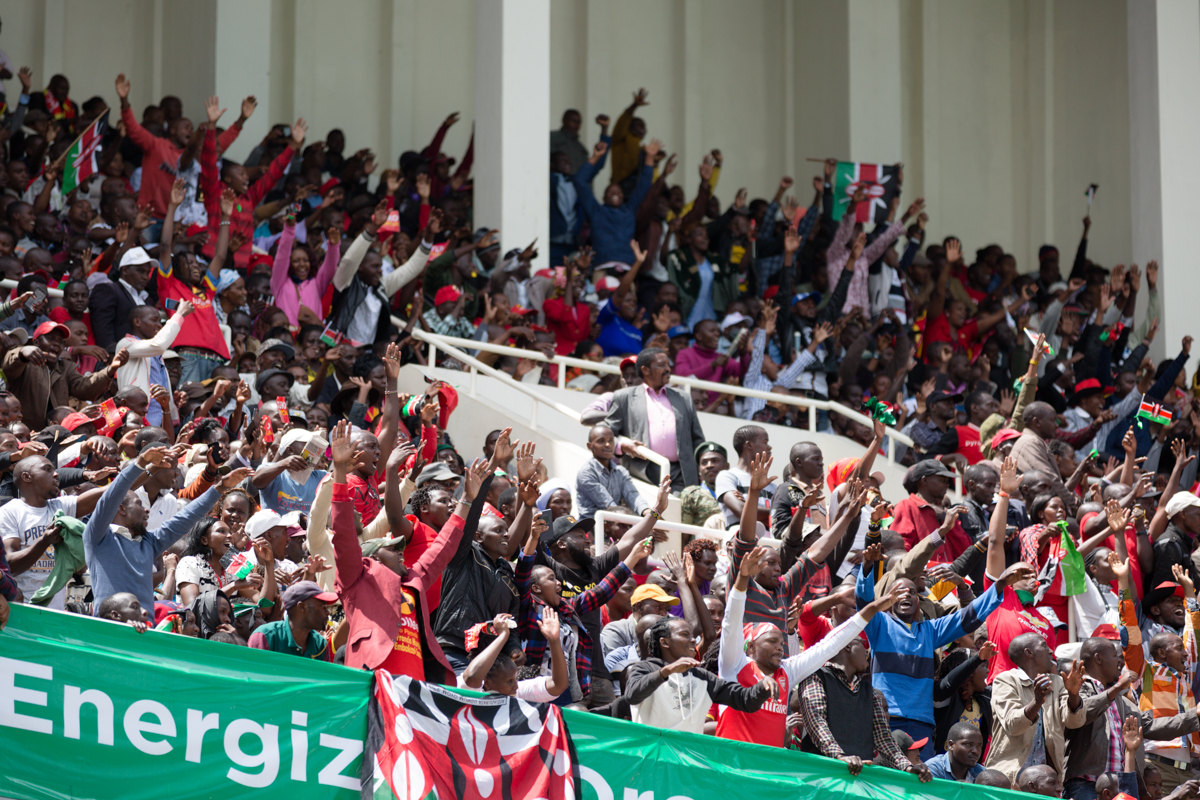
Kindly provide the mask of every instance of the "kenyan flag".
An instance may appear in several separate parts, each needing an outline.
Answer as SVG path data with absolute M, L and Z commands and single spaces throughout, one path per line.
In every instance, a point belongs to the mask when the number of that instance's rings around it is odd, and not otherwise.
M 1170 424 L 1172 417 L 1172 412 L 1168 409 L 1164 408 L 1161 404 L 1150 402 L 1144 398 L 1141 402 L 1137 416 L 1153 422 L 1164 424 Z
M 232 580 L 244 580 L 256 568 L 256 563 L 248 558 L 248 552 L 244 552 L 237 555 L 226 569 L 226 574 Z
M 578 800 L 581 794 L 580 766 L 560 709 L 553 704 L 530 703 L 501 695 L 478 697 L 457 694 L 447 688 L 378 670 L 367 714 L 367 732 L 361 770 L 361 800 L 417 800 L 428 797 L 464 800 L 525 800 L 530 797 L 551 800 Z
M 832 185 L 833 200 L 832 219 L 837 222 L 842 218 L 856 189 L 861 186 L 867 190 L 867 199 L 855 208 L 856 221 L 864 223 L 871 221 L 878 223 L 886 222 L 891 202 L 899 193 L 898 167 L 854 162 L 838 162 Z
M 77 139 L 65 155 L 62 180 L 62 193 L 67 195 L 91 176 L 99 171 L 96 154 L 99 149 L 100 142 L 108 127 L 108 110 L 105 110 Z

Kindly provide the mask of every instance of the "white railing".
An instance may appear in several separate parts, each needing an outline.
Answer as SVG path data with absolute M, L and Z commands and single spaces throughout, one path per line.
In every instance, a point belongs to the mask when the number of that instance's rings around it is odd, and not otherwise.
M 17 288 L 18 282 L 10 279 L 0 279 L 0 288 L 12 290 Z M 61 298 L 63 295 L 62 289 L 52 288 L 47 288 L 48 296 L 52 297 Z
M 414 327 L 412 334 L 415 338 L 427 343 L 430 349 L 428 360 L 431 366 L 435 366 L 438 349 L 470 366 L 472 376 L 470 393 L 474 396 L 474 374 L 478 370 L 493 377 L 503 377 L 522 387 L 521 391 L 561 411 L 565 406 L 540 396 L 509 376 L 483 364 L 462 350 L 475 350 L 558 365 L 557 380 L 559 388 L 565 388 L 566 367 L 575 367 L 598 373 L 620 374 L 618 366 L 559 355 L 548 357 L 538 351 L 522 349 L 480 341 L 439 335 Z M 669 381 L 673 384 L 746 398 L 755 398 L 799 407 L 807 410 L 809 431 L 816 431 L 818 409 L 833 412 L 871 428 L 872 420 L 859 412 L 834 401 L 795 397 L 789 394 L 774 393 L 676 375 L 672 375 Z M 913 446 L 912 438 L 890 427 L 885 429 L 885 436 L 893 442 L 888 449 L 888 459 L 896 462 L 897 445 Z M 567 415 L 578 420 L 579 413 L 570 410 Z M 393 319 L 393 323 L 403 327 L 403 320 Z
M 682 534 L 687 534 L 697 538 L 707 538 L 725 542 L 732 536 L 731 530 L 712 528 L 663 520 L 658 520 L 652 528 L 667 531 L 668 538 L 665 544 L 668 551 L 682 552 Z M 593 537 L 593 555 L 599 555 L 602 551 L 603 531 L 606 520 L 632 525 L 642 521 L 642 517 L 601 510 L 594 514 L 595 525 Z M 783 543 L 771 537 L 768 530 L 768 535 L 758 539 L 759 543 L 777 547 Z

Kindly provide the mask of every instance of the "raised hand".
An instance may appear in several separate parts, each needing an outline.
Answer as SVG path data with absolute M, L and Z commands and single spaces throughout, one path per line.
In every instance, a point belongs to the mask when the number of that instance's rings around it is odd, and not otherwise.
M 956 238 L 952 238 L 945 243 L 945 251 L 947 263 L 952 264 L 956 263 L 961 259 L 962 247 L 961 242 Z
M 354 461 L 354 450 L 352 442 L 350 423 L 346 420 L 342 420 L 335 425 L 331 432 L 330 442 L 333 464 L 344 475 L 353 469 Z
M 753 577 L 761 571 L 763 561 L 767 554 L 767 548 L 763 546 L 757 546 L 750 551 L 747 555 L 743 557 L 741 564 L 738 570 L 738 574 Z
M 215 127 L 217 122 L 227 109 L 221 108 L 217 96 L 211 96 L 206 99 L 204 103 L 207 119 L 210 127 Z
M 488 473 L 488 463 L 480 457 L 464 471 L 463 480 L 463 499 L 468 503 L 473 502 L 476 497 L 484 479 Z
M 650 555 L 653 550 L 654 545 L 654 541 L 653 537 L 648 537 L 635 545 L 629 556 L 625 561 L 626 565 L 631 569 Z
M 115 88 L 119 98 L 123 101 L 127 101 L 130 92 L 131 86 L 130 82 L 127 78 L 124 73 L 120 73 L 116 78 L 115 83 Z
M 560 635 L 560 620 L 556 611 L 548 606 L 542 606 L 541 611 L 541 619 L 538 620 L 539 629 L 546 641 L 551 641 L 559 639 Z M 500 615 L 511 619 L 510 615 Z
M 775 477 L 768 477 L 774 458 L 764 451 L 755 456 L 750 469 L 751 478 L 750 493 L 750 498 L 757 498 L 760 492 L 774 481 Z
M 170 195 L 170 204 L 173 206 L 178 206 L 183 203 L 186 198 L 187 183 L 185 179 L 177 178 L 173 183 Z
M 234 488 L 247 479 L 253 474 L 254 470 L 248 467 L 241 467 L 230 472 L 221 480 L 220 485 L 224 490 L 229 490 Z
M 219 202 L 221 214 L 223 219 L 227 219 L 231 217 L 233 213 L 237 197 L 232 188 L 226 187 L 222 192 Z
M 982 661 L 989 661 L 995 652 L 995 644 L 989 640 L 986 640 L 980 647 L 978 651 L 978 656 Z
M 298 118 L 292 127 L 292 132 L 291 139 L 295 150 L 299 151 L 302 147 L 306 137 L 308 127 L 306 121 L 302 118 Z
M 1072 664 L 1071 668 L 1067 675 L 1062 678 L 1065 688 L 1070 695 L 1078 695 L 1083 683 L 1084 675 L 1084 668 L 1081 660 L 1075 660 Z
M 1135 752 L 1141 747 L 1143 739 L 1143 733 L 1141 727 L 1141 721 L 1138 714 L 1131 714 L 1124 719 L 1122 725 L 1121 736 L 1127 752 Z
M 640 88 L 634 93 L 633 100 L 633 106 L 637 107 L 649 105 L 647 98 L 649 94 L 645 88 Z
M 1193 598 L 1195 594 L 1195 586 L 1187 570 L 1180 563 L 1176 563 L 1171 566 L 1173 577 L 1175 578 L 1175 582 L 1184 587 L 1187 598 Z

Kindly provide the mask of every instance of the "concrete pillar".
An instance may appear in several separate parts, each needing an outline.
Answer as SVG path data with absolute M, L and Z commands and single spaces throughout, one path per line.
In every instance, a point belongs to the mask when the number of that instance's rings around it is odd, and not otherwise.
M 1192 210 L 1195 186 L 1200 179 L 1200 154 L 1195 145 L 1195 133 L 1200 123 L 1200 5 L 1191 0 L 1127 0 L 1127 19 L 1130 113 L 1131 191 L 1133 259 L 1144 268 L 1147 261 L 1156 258 L 1162 267 L 1159 289 L 1163 310 L 1162 327 L 1151 354 L 1159 357 L 1177 353 L 1182 337 L 1194 331 L 1195 299 L 1200 293 L 1200 273 L 1192 265 L 1194 245 Z M 1144 311 L 1146 290 L 1143 284 L 1138 311 Z
M 258 101 L 257 109 L 226 156 L 238 162 L 244 161 L 253 149 L 265 136 L 273 119 L 270 86 L 270 48 L 264 45 L 272 40 L 272 17 L 270 0 L 216 0 L 216 35 L 214 44 L 215 68 L 214 91 L 227 111 L 220 122 L 227 127 L 239 117 L 241 101 L 248 95 L 254 95 Z M 192 112 L 199 120 L 203 117 Z M 315 137 L 322 135 L 314 130 Z
M 899 0 L 848 0 L 845 58 L 849 61 L 849 157 L 854 160 L 876 163 L 893 164 L 901 160 L 901 53 Z
M 551 126 L 549 102 L 550 0 L 476 0 L 476 62 L 475 117 L 476 122 L 475 225 L 499 228 L 503 251 L 524 247 L 536 238 L 541 252 L 532 269 L 549 265 L 549 172 L 547 168 L 546 138 Z

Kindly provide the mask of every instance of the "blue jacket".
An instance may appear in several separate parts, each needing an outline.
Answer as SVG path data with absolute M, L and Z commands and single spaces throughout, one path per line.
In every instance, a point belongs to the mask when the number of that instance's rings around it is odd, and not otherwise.
M 1003 595 L 994 587 L 987 590 L 964 609 L 936 619 L 919 621 L 910 625 L 899 620 L 890 613 L 877 613 L 864 629 L 871 647 L 873 685 L 882 692 L 888 703 L 890 715 L 934 725 L 934 702 L 935 650 L 977 629 L 1002 602 Z M 867 570 L 858 579 L 856 591 L 861 607 L 875 598 L 874 570 Z
M 600 166 L 585 163 L 573 177 L 579 197 L 579 203 L 591 224 L 591 244 L 595 251 L 593 264 L 598 266 L 611 261 L 633 264 L 634 257 L 630 242 L 635 236 L 636 214 L 652 183 L 653 167 L 643 163 L 637 184 L 632 192 L 621 206 L 613 208 L 598 202 L 594 196 L 590 183 Z
M 1103 443 L 1107 454 L 1123 460 L 1125 456 L 1121 443 L 1126 431 L 1132 428 L 1138 444 L 1137 457 L 1146 456 L 1153 443 L 1153 435 L 1148 427 L 1139 428 L 1136 424 L 1137 418 L 1137 408 L 1134 412 L 1119 420 L 1114 421 L 1115 427 L 1110 431 L 1107 441 Z M 1145 399 L 1151 402 L 1160 403 L 1172 386 L 1188 360 L 1188 354 L 1181 351 L 1174 361 L 1169 364 L 1145 395 Z

